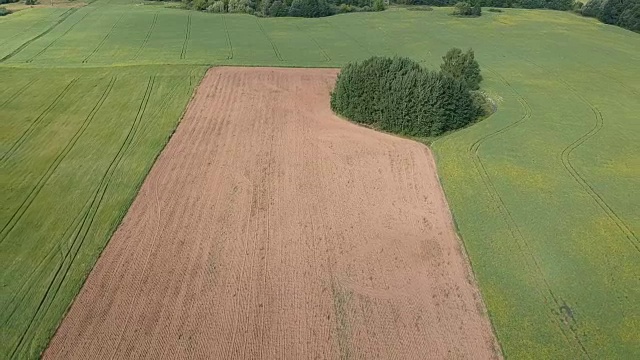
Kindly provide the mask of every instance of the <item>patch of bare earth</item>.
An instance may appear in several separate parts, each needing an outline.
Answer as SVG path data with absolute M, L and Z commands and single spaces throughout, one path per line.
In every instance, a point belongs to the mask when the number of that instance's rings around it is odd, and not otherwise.
M 423 145 L 360 127 L 335 117 L 329 107 L 329 93 L 338 71 L 314 69 L 214 68 L 208 72 L 178 129 L 147 178 L 126 217 L 111 240 L 44 355 L 46 359 L 149 358 L 327 359 L 349 358 L 360 359 L 499 358 L 489 322 L 452 225 L 430 151 Z

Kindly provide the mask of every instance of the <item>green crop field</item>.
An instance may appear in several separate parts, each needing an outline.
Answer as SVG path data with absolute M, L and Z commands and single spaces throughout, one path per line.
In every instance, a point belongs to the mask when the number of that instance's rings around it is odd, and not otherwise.
M 0 259 L 0 358 L 35 358 L 42 351 L 133 198 L 145 176 L 175 127 L 194 88 L 209 65 L 238 65 L 334 67 L 373 55 L 404 55 L 420 61 L 427 67 L 437 67 L 443 54 L 451 47 L 474 48 L 485 78 L 482 88 L 498 103 L 498 112 L 479 124 L 435 140 L 432 145 L 437 156 L 439 173 L 505 357 L 512 358 L 640 358 L 640 155 L 640 35 L 565 12 L 508 9 L 469 20 L 446 15 L 451 10 L 417 11 L 394 9 L 378 13 L 354 13 L 319 19 L 259 18 L 247 15 L 214 15 L 122 0 L 99 0 L 79 9 L 45 8 L 23 10 L 0 18 Z

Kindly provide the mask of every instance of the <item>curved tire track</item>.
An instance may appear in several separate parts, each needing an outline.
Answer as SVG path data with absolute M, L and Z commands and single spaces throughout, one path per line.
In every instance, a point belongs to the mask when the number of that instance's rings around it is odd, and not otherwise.
M 604 126 L 604 121 L 601 112 L 594 105 L 558 74 L 555 73 L 556 79 L 562 83 L 579 99 L 588 106 L 594 115 L 595 123 L 592 128 L 566 147 L 561 153 L 561 161 L 564 168 L 571 176 L 586 192 L 624 235 L 636 251 L 640 252 L 640 241 L 637 236 L 586 179 L 582 176 L 571 162 L 570 157 L 572 152 L 598 133 Z M 522 59 L 545 72 L 550 72 L 545 68 L 538 64 L 528 59 Z
M 589 195 L 597 204 L 601 209 L 619 229 L 629 241 L 636 251 L 640 252 L 639 240 L 635 234 L 619 216 L 605 201 L 579 172 L 571 161 L 571 156 L 572 152 L 584 144 L 588 140 L 595 136 L 604 126 L 604 121 L 601 112 L 591 103 L 563 80 L 559 80 L 562 82 L 574 92 L 574 94 L 589 106 L 594 115 L 595 123 L 593 127 L 587 132 L 563 149 L 561 156 L 562 165 L 565 169 L 572 177 Z
M 514 94 L 518 97 L 518 101 L 524 110 L 524 115 L 518 120 L 508 125 L 488 134 L 478 139 L 469 146 L 468 150 L 474 163 L 474 166 L 480 175 L 484 184 L 493 200 L 499 205 L 498 208 L 506 223 L 513 238 L 518 242 L 518 246 L 521 252 L 529 258 L 533 267 L 536 271 L 538 276 L 548 294 L 540 294 L 548 304 L 550 299 L 555 305 L 555 307 L 552 311 L 553 317 L 549 314 L 545 314 L 551 321 L 555 323 L 563 334 L 568 343 L 572 343 L 563 325 L 563 321 L 557 317 L 561 315 L 560 310 L 564 304 L 555 293 L 552 289 L 543 271 L 539 261 L 532 250 L 530 245 L 526 240 L 509 209 L 497 190 L 486 169 L 479 155 L 479 148 L 487 141 L 510 130 L 511 129 L 520 125 L 532 117 L 532 108 L 528 103 L 507 80 L 494 70 L 488 69 L 500 78 L 503 83 L 509 87 Z M 591 358 L 584 345 L 575 330 L 572 326 L 568 326 L 579 349 L 587 358 Z

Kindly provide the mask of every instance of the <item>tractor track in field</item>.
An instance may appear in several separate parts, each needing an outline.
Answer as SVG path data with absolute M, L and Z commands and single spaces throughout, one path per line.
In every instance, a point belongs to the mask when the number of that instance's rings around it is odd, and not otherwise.
M 15 153 L 35 130 L 45 117 L 56 107 L 59 102 L 73 86 L 77 82 L 79 78 L 73 78 L 54 99 L 52 103 L 43 110 L 29 126 L 11 146 L 0 158 L 0 165 L 2 165 L 5 161 L 7 159 Z
M 229 60 L 233 59 L 234 55 L 233 47 L 230 35 L 228 28 L 226 17 L 226 15 L 222 15 L 226 38 L 229 49 L 229 54 L 227 55 L 227 59 Z
M 71 15 L 76 12 L 80 8 L 72 8 L 61 14 L 60 19 L 44 31 L 41 33 L 28 40 L 20 46 L 10 53 L 1 58 L 0 59 L 0 63 L 5 61 L 16 55 L 23 50 L 32 43 L 50 32 L 67 19 Z
M 64 252 L 62 249 L 63 244 L 58 242 L 57 246 L 52 246 L 49 251 L 38 263 L 27 276 L 20 287 L 12 296 L 8 303 L 7 308 L 3 314 L 4 316 L 1 322 L 2 325 L 6 325 L 13 316 L 19 307 L 17 305 L 24 300 L 24 298 L 28 293 L 28 291 L 22 291 L 32 285 L 32 280 L 34 276 L 40 273 L 43 266 L 48 265 L 51 260 L 55 257 L 56 251 L 64 259 Z M 77 223 L 81 220 L 81 216 L 84 212 L 84 209 L 88 207 L 89 203 L 88 199 L 83 206 L 81 212 L 79 212 L 63 233 L 62 239 L 64 239 L 71 235 L 73 231 L 77 228 Z
M 161 105 L 154 108 L 154 112 L 150 116 L 152 119 L 158 116 L 164 112 L 169 106 L 170 102 L 168 101 L 163 101 Z M 140 132 L 140 136 L 137 137 L 131 146 L 136 146 L 141 138 L 142 138 L 154 129 L 151 127 L 146 127 Z M 165 99 L 173 98 L 178 92 L 177 89 L 181 85 L 176 84 L 173 89 L 169 91 L 167 95 L 165 95 Z
M 271 45 L 272 48 L 275 54 L 277 59 L 280 61 L 284 61 L 280 52 L 273 40 L 270 37 L 260 22 L 258 17 L 256 17 L 256 22 L 259 28 Z
M 34 22 L 32 25 L 22 31 L 23 33 L 27 33 L 28 32 L 35 27 L 41 24 L 38 22 Z M 57 16 L 60 17 L 64 12 L 61 14 L 52 14 L 45 18 L 46 22 L 47 21 L 51 18 L 53 18 Z M 7 37 L 5 40 L 0 42 L 0 46 L 3 45 L 13 38 L 10 37 Z
M 37 78 L 28 82 L 18 90 L 15 92 L 10 96 L 5 99 L 5 101 L 0 104 L 0 108 L 7 105 L 17 98 L 32 85 L 37 81 Z
M 15 226 L 33 202 L 41 190 L 55 171 L 59 165 L 73 148 L 86 129 L 90 124 L 110 93 L 117 78 L 113 77 L 98 101 L 92 109 L 71 139 L 63 149 L 56 157 L 34 187 L 32 189 L 16 211 L 10 218 L 0 231 L 0 243 L 2 243 L 10 232 Z
M 185 59 L 187 54 L 188 44 L 190 39 L 191 29 L 191 14 L 189 14 L 187 18 L 187 23 L 185 33 L 185 38 L 183 43 L 181 52 L 180 59 Z
M 555 73 L 555 78 L 567 88 L 581 101 L 588 106 L 593 114 L 595 121 L 594 126 L 589 130 L 563 149 L 560 155 L 562 165 L 574 180 L 575 182 L 579 184 L 598 206 L 624 235 L 637 252 L 640 252 L 640 241 L 637 236 L 603 198 L 575 167 L 572 163 L 570 157 L 572 152 L 599 133 L 604 126 L 604 121 L 600 110 L 581 94 L 570 84 L 554 71 L 550 71 L 542 66 L 528 59 L 522 58 L 523 60 L 540 69 L 543 71 Z
M 152 76 L 149 80 L 142 100 L 137 113 L 133 120 L 126 137 L 101 178 L 96 190 L 88 199 L 80 214 L 81 220 L 72 232 L 73 238 L 56 271 L 53 278 L 44 294 L 32 319 L 22 336 L 20 342 L 14 351 L 12 357 L 19 348 L 25 336 L 39 313 L 44 314 L 48 312 L 50 306 L 57 295 L 69 272 L 93 224 L 95 217 L 99 211 L 114 174 L 131 145 L 138 132 L 153 90 L 155 83 L 155 76 Z M 64 266 L 68 260 L 68 266 Z M 47 302 L 47 298 L 52 299 Z
M 62 34 L 42 49 L 36 54 L 27 60 L 26 63 L 30 63 L 36 58 L 45 52 L 59 40 L 65 36 L 77 25 L 81 22 L 89 15 L 99 8 L 96 7 L 86 12 L 77 22 L 72 25 Z
M 154 15 L 152 22 L 148 30 L 142 43 L 136 52 L 133 58 L 134 60 L 138 58 L 141 53 L 146 46 L 152 34 L 157 23 L 157 21 L 159 14 L 157 11 Z
M 312 41 L 317 47 L 322 54 L 325 59 L 326 62 L 330 62 L 332 60 L 325 50 L 323 49 L 313 36 L 306 31 L 301 28 L 297 23 L 296 26 L 300 32 L 305 33 Z
M 101 49 L 101 48 L 111 35 L 119 23 L 125 15 L 127 13 L 123 13 L 115 22 L 107 33 L 96 47 L 82 62 L 83 63 L 87 63 L 91 57 Z
M 588 105 L 594 116 L 595 120 L 594 126 L 587 132 L 563 149 L 561 153 L 561 161 L 565 169 L 579 185 L 583 188 L 602 210 L 627 238 L 636 251 L 640 252 L 639 240 L 635 234 L 613 209 L 612 209 L 602 197 L 584 177 L 580 173 L 570 161 L 572 152 L 578 148 L 591 138 L 595 136 L 604 126 L 604 121 L 600 110 L 581 95 L 570 85 L 563 80 L 559 78 L 581 101 Z
M 541 280 L 555 306 L 552 310 L 551 314 L 547 314 L 550 320 L 556 324 L 564 336 L 568 343 L 573 343 L 563 326 L 563 322 L 559 317 L 562 306 L 566 303 L 560 301 L 559 298 L 552 289 L 543 271 L 539 261 L 532 250 L 530 245 L 526 240 L 509 209 L 497 190 L 482 161 L 479 154 L 479 149 L 485 142 L 514 128 L 522 124 L 532 117 L 532 109 L 526 100 L 504 77 L 494 70 L 488 69 L 501 79 L 504 84 L 508 86 L 517 97 L 520 104 L 524 110 L 524 114 L 520 119 L 481 137 L 471 144 L 468 149 L 475 167 L 490 195 L 495 202 L 499 204 L 498 208 L 509 229 L 512 237 L 516 240 L 523 255 L 531 260 L 532 264 L 538 275 L 539 280 Z M 567 326 L 571 332 L 576 343 L 581 351 L 587 358 L 591 358 L 582 341 L 572 326 Z M 539 293 L 548 304 L 549 298 L 543 293 Z

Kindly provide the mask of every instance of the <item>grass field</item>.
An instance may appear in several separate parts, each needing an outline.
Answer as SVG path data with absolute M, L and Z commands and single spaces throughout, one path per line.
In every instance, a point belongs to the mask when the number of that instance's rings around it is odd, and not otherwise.
M 90 269 L 131 202 L 153 161 L 166 142 L 204 69 L 196 67 L 147 67 L 119 69 L 92 69 L 69 71 L 27 69 L 10 71 L 2 79 L 15 87 L 2 87 L 0 122 L 1 135 L 0 181 L 3 189 L 1 205 L 0 260 L 3 270 L 0 275 L 2 312 L 0 316 L 3 340 L 0 344 L 0 357 L 26 358 L 36 357 L 48 340 Z
M 332 67 L 373 55 L 405 55 L 434 68 L 449 47 L 473 47 L 484 72 L 484 89 L 500 103 L 498 112 L 482 123 L 434 141 L 440 175 L 506 358 L 636 358 L 640 356 L 640 241 L 640 194 L 640 154 L 636 148 L 640 130 L 640 35 L 568 13 L 510 9 L 473 19 L 452 18 L 444 8 L 428 12 L 399 10 L 341 15 L 322 19 L 259 19 L 251 16 L 204 14 L 118 0 L 99 0 L 79 9 L 52 8 L 24 10 L 0 19 L 0 205 L 0 263 L 4 264 L 0 280 L 1 329 L 0 357 L 36 357 L 44 347 L 92 265 L 133 198 L 141 182 L 174 127 L 206 65 L 250 65 Z

